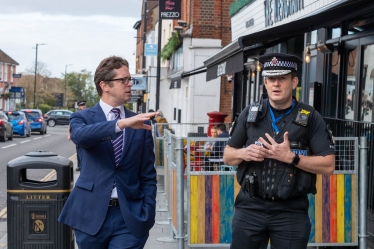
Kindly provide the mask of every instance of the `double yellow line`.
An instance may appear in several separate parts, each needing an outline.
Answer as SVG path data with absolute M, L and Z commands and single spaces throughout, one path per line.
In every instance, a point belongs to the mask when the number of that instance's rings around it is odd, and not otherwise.
M 49 173 L 42 179 L 39 181 L 47 181 L 49 180 L 56 175 L 56 171 L 54 170 L 53 170 Z M 3 218 L 6 219 L 7 217 L 7 207 L 4 208 L 4 209 L 0 211 L 0 218 L 3 219 Z M 76 152 L 74 155 L 69 158 L 69 160 L 73 160 L 76 156 Z

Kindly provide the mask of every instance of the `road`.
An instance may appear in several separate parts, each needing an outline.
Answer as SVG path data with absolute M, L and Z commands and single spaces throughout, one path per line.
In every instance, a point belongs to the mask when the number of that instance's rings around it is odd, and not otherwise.
M 54 152 L 63 157 L 69 158 L 76 153 L 75 145 L 70 141 L 67 140 L 67 124 L 62 126 L 48 127 L 47 134 L 41 135 L 38 133 L 32 133 L 31 137 L 22 138 L 17 135 L 14 136 L 12 141 L 0 142 L 0 213 L 6 207 L 7 195 L 7 164 L 11 160 L 24 155 L 30 152 L 42 150 L 43 151 L 49 151 Z M 37 180 L 43 179 L 51 170 L 45 169 L 47 170 L 36 170 L 31 173 L 27 172 L 28 179 Z

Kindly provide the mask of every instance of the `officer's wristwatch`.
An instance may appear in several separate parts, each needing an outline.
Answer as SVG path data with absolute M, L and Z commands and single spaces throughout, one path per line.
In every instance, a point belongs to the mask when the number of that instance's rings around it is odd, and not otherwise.
M 299 155 L 295 153 L 295 155 L 292 160 L 291 165 L 295 166 L 295 168 L 298 164 L 300 160 L 300 159 Z

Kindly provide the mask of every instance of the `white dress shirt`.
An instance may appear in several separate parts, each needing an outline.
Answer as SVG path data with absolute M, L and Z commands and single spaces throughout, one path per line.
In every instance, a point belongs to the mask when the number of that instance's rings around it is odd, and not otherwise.
M 99 103 L 106 117 L 107 121 L 110 121 L 115 119 L 115 114 L 110 111 L 114 108 L 118 108 L 120 111 L 120 118 L 123 119 L 125 118 L 124 106 L 123 105 L 115 107 L 113 107 L 105 103 L 100 99 L 100 101 Z M 111 194 L 111 198 L 118 198 L 117 190 L 116 187 L 114 187 Z M 117 133 L 121 131 L 121 130 L 116 124 L 115 128 L 115 132 Z M 125 129 L 123 129 L 123 138 L 125 138 Z M 124 141 L 126 140 L 123 140 L 123 147 L 124 145 Z

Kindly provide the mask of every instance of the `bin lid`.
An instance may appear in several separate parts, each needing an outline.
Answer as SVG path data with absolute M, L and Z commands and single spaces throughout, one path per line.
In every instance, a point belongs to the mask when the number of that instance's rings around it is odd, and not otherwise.
M 30 152 L 26 154 L 25 155 L 25 156 L 36 157 L 43 157 L 58 156 L 58 154 L 53 152 L 47 151 L 37 151 L 35 152 Z

